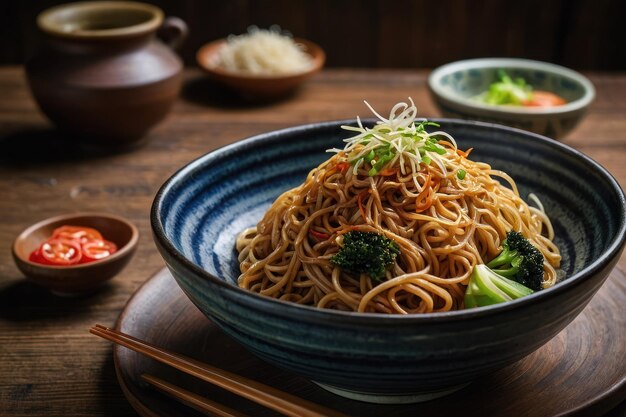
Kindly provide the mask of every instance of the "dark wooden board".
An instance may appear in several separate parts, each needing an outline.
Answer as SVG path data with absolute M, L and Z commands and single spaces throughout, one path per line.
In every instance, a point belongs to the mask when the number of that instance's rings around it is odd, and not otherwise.
M 549 416 L 567 413 L 599 414 L 608 411 L 626 397 L 626 319 L 622 309 L 626 302 L 626 277 L 616 268 L 609 279 L 578 318 L 553 339 L 533 354 L 506 368 L 474 382 L 467 387 L 446 397 L 424 403 L 408 405 L 375 405 L 345 399 L 327 392 L 301 377 L 269 365 L 256 358 L 221 331 L 186 298 L 167 270 L 160 271 L 138 290 L 121 314 L 117 326 L 123 331 L 156 344 L 216 366 L 263 382 L 294 394 L 356 416 L 404 416 L 427 415 L 500 416 L 504 415 Z M 146 386 L 138 377 L 143 373 L 150 373 L 205 396 L 255 416 L 276 415 L 271 412 L 122 347 L 114 348 L 115 364 L 120 384 L 132 406 L 143 416 L 193 416 L 195 412 Z

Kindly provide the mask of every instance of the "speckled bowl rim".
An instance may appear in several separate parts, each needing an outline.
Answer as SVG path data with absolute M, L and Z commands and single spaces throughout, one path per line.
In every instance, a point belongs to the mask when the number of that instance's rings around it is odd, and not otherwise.
M 595 89 L 591 81 L 581 74 L 575 71 L 559 65 L 539 61 L 517 58 L 479 58 L 453 62 L 439 67 L 432 71 L 428 78 L 428 86 L 434 94 L 450 102 L 470 108 L 483 111 L 487 111 L 497 114 L 543 115 L 556 115 L 578 111 L 588 106 L 595 99 Z M 561 106 L 543 108 L 539 107 L 507 106 L 490 105 L 454 94 L 441 86 L 441 78 L 461 70 L 482 69 L 487 68 L 504 68 L 538 70 L 563 76 L 581 85 L 584 90 L 583 96 L 578 99 Z
M 164 18 L 164 13 L 160 8 L 154 5 L 146 3 L 129 1 L 84 1 L 80 2 L 67 3 L 51 7 L 41 12 L 37 17 L 37 25 L 40 30 L 50 35 L 70 39 L 79 39 L 83 40 L 109 38 L 124 38 L 147 34 L 156 30 L 161 26 Z M 54 16 L 65 13 L 71 10 L 75 11 L 90 10 L 94 11 L 101 10 L 109 11 L 113 8 L 122 10 L 147 12 L 152 16 L 144 22 L 117 28 L 90 30 L 82 30 L 69 32 L 59 27 L 54 21 Z
M 18 258 L 23 262 L 32 266 L 32 267 L 44 270 L 75 270 L 88 269 L 113 262 L 117 259 L 126 256 L 136 248 L 139 238 L 139 232 L 137 227 L 131 222 L 123 217 L 117 215 L 101 212 L 78 212 L 74 213 L 63 214 L 47 218 L 37 222 L 29 226 L 20 233 L 14 240 L 11 249 L 14 257 Z M 131 230 L 131 237 L 125 245 L 119 248 L 116 252 L 105 258 L 86 263 L 71 265 L 50 265 L 33 262 L 17 253 L 16 248 L 17 242 L 41 228 L 58 221 L 67 221 L 69 225 L 75 219 L 83 218 L 86 217 L 98 217 L 113 220 L 125 225 Z
M 552 287 L 519 299 L 499 304 L 473 309 L 444 312 L 407 315 L 395 315 L 379 313 L 360 313 L 316 308 L 263 296 L 237 287 L 211 274 L 184 256 L 168 239 L 160 219 L 161 215 L 161 206 L 165 196 L 182 178 L 186 177 L 202 167 L 206 161 L 219 156 L 221 153 L 258 144 L 277 136 L 294 135 L 309 133 L 313 129 L 322 129 L 354 123 L 354 119 L 349 119 L 301 125 L 259 134 L 229 145 L 214 150 L 192 161 L 178 170 L 164 183 L 155 196 L 151 210 L 150 219 L 154 239 L 161 248 L 179 264 L 224 290 L 238 302 L 247 303 L 251 307 L 291 319 L 295 317 L 302 321 L 324 323 L 335 319 L 344 324 L 364 324 L 386 325 L 411 324 L 415 325 L 468 320 L 499 314 L 501 312 L 523 308 L 537 300 L 568 291 L 580 284 L 588 277 L 599 272 L 611 264 L 619 254 L 626 240 L 626 211 L 621 212 L 615 237 L 603 254 L 585 268 Z M 466 126 L 473 126 L 522 135 L 529 141 L 538 142 L 573 156 L 605 179 L 621 202 L 622 207 L 626 207 L 626 196 L 616 180 L 606 169 L 589 157 L 566 145 L 543 136 L 518 129 L 491 123 L 442 118 L 432 120 L 442 124 Z M 363 123 L 371 123 L 375 119 L 363 119 Z M 166 264 L 170 265 L 166 258 Z

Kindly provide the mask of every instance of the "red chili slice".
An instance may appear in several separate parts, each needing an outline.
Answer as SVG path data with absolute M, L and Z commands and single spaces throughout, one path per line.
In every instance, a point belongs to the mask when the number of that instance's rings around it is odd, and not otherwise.
M 82 257 L 82 252 L 79 242 L 67 239 L 55 238 L 51 238 L 40 246 L 39 250 L 39 255 L 46 263 L 54 265 L 71 265 L 79 263 Z
M 47 260 L 42 256 L 39 246 L 37 249 L 32 252 L 29 256 L 29 261 L 42 264 L 48 264 Z
M 94 240 L 82 244 L 83 260 L 82 258 L 81 263 L 86 263 L 105 258 L 111 255 L 117 251 L 117 246 L 112 242 L 105 240 Z
M 103 240 L 103 237 L 99 231 L 90 227 L 78 226 L 65 225 L 58 228 L 53 231 L 52 238 L 59 238 L 73 240 L 78 240 L 83 243 L 94 240 Z

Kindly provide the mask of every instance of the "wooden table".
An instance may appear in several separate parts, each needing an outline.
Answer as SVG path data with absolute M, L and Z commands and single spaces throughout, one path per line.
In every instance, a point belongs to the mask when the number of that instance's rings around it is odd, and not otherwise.
M 87 328 L 96 323 L 112 325 L 128 299 L 140 284 L 164 265 L 152 241 L 149 223 L 149 209 L 157 189 L 178 167 L 211 150 L 254 134 L 299 124 L 369 115 L 361 100 L 366 99 L 378 109 L 386 109 L 398 101 L 412 97 L 424 117 L 439 116 L 426 90 L 427 71 L 409 70 L 362 70 L 338 69 L 323 71 L 291 99 L 268 105 L 243 104 L 216 89 L 195 70 L 188 70 L 184 91 L 168 119 L 149 134 L 147 145 L 132 152 L 105 156 L 88 155 L 67 145 L 59 145 L 59 135 L 38 111 L 31 97 L 21 67 L 7 67 L 0 70 L 0 416 L 66 415 L 77 416 L 119 416 L 136 415 L 125 399 L 117 383 L 112 358 L 111 345 L 89 334 Z M 137 225 L 141 234 L 138 250 L 130 265 L 97 294 L 81 298 L 59 298 L 25 281 L 11 259 L 10 246 L 16 235 L 29 224 L 53 215 L 75 211 L 106 211 L 127 217 Z M 586 120 L 563 141 L 602 163 L 626 188 L 626 73 L 588 74 L 597 89 L 597 97 Z M 617 264 L 622 271 L 626 271 L 626 255 Z M 613 414 L 624 412 L 624 403 Z

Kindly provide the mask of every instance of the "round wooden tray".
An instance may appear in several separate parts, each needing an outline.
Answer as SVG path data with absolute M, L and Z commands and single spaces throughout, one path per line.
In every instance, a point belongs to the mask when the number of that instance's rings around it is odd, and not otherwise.
M 427 402 L 408 405 L 377 405 L 350 400 L 331 394 L 303 378 L 265 363 L 249 353 L 204 316 L 184 295 L 167 270 L 162 270 L 149 279 L 133 296 L 119 317 L 117 329 L 158 345 L 213 365 L 256 380 L 354 416 L 410 416 L 423 415 L 452 416 L 499 416 L 506 415 L 549 416 L 561 414 L 599 415 L 608 411 L 626 398 L 626 319 L 623 307 L 626 303 L 626 276 L 616 268 L 607 281 L 585 309 L 568 327 L 540 349 L 522 360 L 487 377 L 475 381 L 467 387 L 448 396 Z M 114 347 L 114 357 L 118 380 L 129 402 L 142 416 L 196 416 L 201 414 L 152 389 L 140 380 L 140 374 L 149 373 L 204 396 L 254 416 L 272 416 L 276 413 L 119 346 Z

